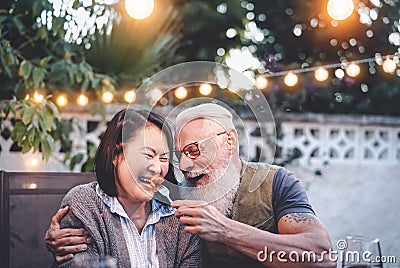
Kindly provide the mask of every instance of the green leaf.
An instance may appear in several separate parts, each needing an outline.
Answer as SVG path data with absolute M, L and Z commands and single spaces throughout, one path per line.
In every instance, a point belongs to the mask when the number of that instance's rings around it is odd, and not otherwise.
M 74 155 L 71 160 L 70 163 L 69 168 L 70 166 L 70 170 L 73 170 L 76 164 L 80 164 L 78 163 L 82 162 L 83 158 L 83 154 L 79 153 L 81 154 Z
M 47 67 L 47 65 L 52 58 L 52 56 L 48 56 L 46 57 L 41 59 L 40 62 L 40 67 L 45 67 L 43 68 Z
M 45 133 L 43 133 L 43 135 L 41 137 L 41 148 L 43 156 L 46 161 L 48 161 L 52 151 L 54 150 L 55 146 L 53 138 L 49 135 Z
M 52 110 L 53 116 L 59 119 L 60 118 L 60 114 L 58 108 L 53 102 L 49 101 L 48 100 L 47 104 L 50 108 Z
M 19 33 L 19 34 L 24 35 L 24 34 L 26 31 L 24 24 L 22 23 L 19 17 L 21 16 L 13 16 L 11 19 L 13 23 L 16 27 Z
M 53 122 L 53 118 L 49 111 L 48 111 L 45 109 L 40 109 L 37 111 L 39 124 L 42 130 L 50 132 L 52 128 Z
M 32 147 L 30 142 L 28 140 L 24 140 L 23 144 L 22 142 L 22 146 L 21 150 L 22 154 L 24 154 L 30 151 Z
M 39 135 L 39 131 L 35 128 L 34 129 L 34 138 L 33 145 L 34 151 L 35 153 L 38 149 L 40 145 L 41 140 Z
M 33 143 L 35 136 L 35 129 L 36 128 L 32 127 L 28 130 L 27 138 L 26 138 L 29 143 Z
M 22 117 L 22 121 L 25 125 L 29 125 L 27 124 L 31 123 L 33 117 L 35 113 L 35 108 L 33 107 L 28 106 L 26 109 L 24 109 Z
M 18 121 L 15 125 L 11 134 L 11 136 L 12 140 L 18 142 L 20 145 L 20 143 L 25 135 L 26 131 L 28 127 L 29 126 L 24 125 L 21 121 Z
M 89 80 L 86 78 L 85 78 L 81 86 L 81 91 L 84 91 L 82 92 L 86 91 L 89 85 Z
M 44 71 L 40 68 L 34 68 L 33 71 L 33 77 L 34 85 L 35 87 L 39 87 L 40 83 L 43 82 L 44 77 L 45 75 Z

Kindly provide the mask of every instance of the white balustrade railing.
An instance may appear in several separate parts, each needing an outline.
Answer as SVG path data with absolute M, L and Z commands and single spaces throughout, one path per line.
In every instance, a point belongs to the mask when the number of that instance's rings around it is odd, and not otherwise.
M 295 115 L 291 114 L 283 114 L 276 117 L 276 123 L 280 125 L 282 138 L 276 141 L 274 139 L 274 124 L 261 126 L 270 134 L 267 138 L 257 135 L 259 126 L 256 122 L 249 120 L 243 121 L 244 129 L 238 129 L 241 139 L 241 154 L 245 159 L 252 160 L 270 161 L 273 157 L 274 152 L 273 145 L 275 141 L 280 150 L 279 160 L 286 159 L 295 149 L 298 154 L 300 163 L 323 163 L 327 162 L 336 163 L 400 163 L 400 118 L 393 117 L 304 114 Z M 64 153 L 55 152 L 47 163 L 42 160 L 40 154 L 33 154 L 29 153 L 24 155 L 17 151 L 13 151 L 14 146 L 9 135 L 12 129 L 11 123 L 6 120 L 4 129 L 1 133 L 0 138 L 1 153 L 0 158 L 0 169 L 11 171 L 39 170 L 44 171 L 69 171 L 69 163 L 63 164 Z M 96 146 L 99 144 L 99 136 L 104 132 L 106 125 L 99 116 L 93 116 L 85 113 L 73 114 L 63 113 L 64 118 L 68 119 L 73 118 L 78 125 L 71 134 L 74 154 L 80 152 L 86 154 L 88 142 Z M 97 124 L 93 131 L 87 132 L 90 124 Z M 74 171 L 80 171 L 80 166 L 76 166 Z M 107 116 L 108 120 L 115 113 L 111 113 Z M 87 131 L 82 134 L 79 128 Z

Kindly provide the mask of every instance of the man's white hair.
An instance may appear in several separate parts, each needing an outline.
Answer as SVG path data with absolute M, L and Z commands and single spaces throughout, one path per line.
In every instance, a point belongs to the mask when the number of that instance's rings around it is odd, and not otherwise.
M 232 129 L 236 130 L 235 126 L 234 126 L 232 113 L 227 109 L 217 104 L 211 103 L 207 103 L 205 104 L 201 104 L 184 110 L 177 115 L 175 123 L 178 131 L 185 125 L 189 122 L 195 119 L 202 118 L 212 120 L 220 124 L 227 130 Z

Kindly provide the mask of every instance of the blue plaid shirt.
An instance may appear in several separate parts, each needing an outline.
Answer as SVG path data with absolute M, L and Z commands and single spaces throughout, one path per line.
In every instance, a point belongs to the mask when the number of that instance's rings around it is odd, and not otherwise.
M 166 207 L 153 198 L 152 201 L 152 209 L 148 217 L 145 225 L 141 233 L 139 233 L 134 223 L 130 220 L 123 207 L 116 197 L 109 197 L 97 184 L 96 189 L 96 193 L 104 203 L 110 210 L 110 212 L 119 215 L 126 243 L 130 258 L 131 267 L 155 268 L 159 268 L 158 254 L 157 256 L 155 230 L 154 225 L 159 222 L 160 218 L 172 215 L 175 211 L 175 209 Z

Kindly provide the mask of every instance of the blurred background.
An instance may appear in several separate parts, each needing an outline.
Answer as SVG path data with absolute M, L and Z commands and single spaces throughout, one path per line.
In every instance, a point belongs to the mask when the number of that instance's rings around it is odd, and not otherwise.
M 242 157 L 256 161 L 270 160 L 295 172 L 306 188 L 317 214 L 327 227 L 334 245 L 350 233 L 381 239 L 382 255 L 397 257 L 397 263 L 387 263 L 384 267 L 400 267 L 400 230 L 397 223 L 400 219 L 397 196 L 400 186 L 400 62 L 400 4 L 398 0 L 299 0 L 281 1 L 259 0 L 251 1 L 136 0 L 2 0 L 0 6 L 0 169 L 9 172 L 83 172 L 92 170 L 95 151 L 107 122 L 115 112 L 130 104 L 139 105 L 155 104 L 156 111 L 165 115 L 181 103 L 197 97 L 217 98 L 232 107 L 245 124 L 239 131 L 248 140 L 241 148 Z M 166 92 L 165 88 L 153 88 L 144 96 L 138 96 L 137 89 L 153 75 L 167 67 L 189 61 L 209 61 L 221 63 L 244 74 L 266 98 L 275 118 L 275 125 L 258 125 L 245 107 L 245 100 L 238 97 L 230 90 L 211 83 L 198 83 L 180 86 Z M 2 189 L 2 212 L 5 205 L 14 207 L 14 222 L 23 214 L 19 209 L 32 210 L 39 202 L 34 193 L 41 187 L 50 187 L 51 181 L 41 184 L 33 178 L 21 186 L 21 196 L 9 199 Z M 11 255 L 18 256 L 24 246 L 43 247 L 37 238 L 27 239 L 29 230 L 3 218 L 2 227 L 9 224 Z M 23 267 L 16 256 L 10 266 Z M 265 128 L 271 136 L 261 138 L 261 128 Z M 31 201 L 26 202 L 24 194 L 30 195 Z M 50 211 L 59 206 L 56 201 Z M 51 221 L 45 216 L 43 223 Z

